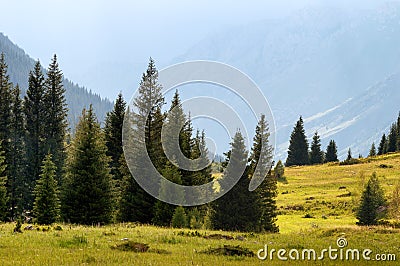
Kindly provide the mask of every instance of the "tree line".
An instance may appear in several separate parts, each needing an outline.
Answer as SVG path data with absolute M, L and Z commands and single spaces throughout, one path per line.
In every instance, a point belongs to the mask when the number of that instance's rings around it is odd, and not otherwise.
M 375 143 L 372 143 L 371 148 L 369 152 L 369 156 L 382 155 L 387 153 L 400 151 L 400 112 L 396 122 L 392 123 L 388 134 L 384 133 L 381 138 L 378 148 L 376 148 Z
M 325 153 L 321 148 L 321 141 L 320 137 L 317 132 L 314 133 L 312 141 L 310 148 L 308 142 L 305 132 L 303 118 L 300 116 L 299 120 L 296 123 L 290 137 L 290 141 L 288 150 L 288 154 L 285 165 L 288 166 L 299 165 L 297 166 L 305 165 L 309 165 L 320 164 L 328 162 L 334 162 L 338 161 L 337 150 L 337 146 L 335 140 L 330 140 Z
M 116 99 L 113 110 L 106 114 L 105 127 L 101 127 L 92 106 L 83 110 L 73 135 L 68 130 L 65 90 L 62 84 L 63 76 L 55 54 L 46 72 L 42 72 L 39 61 L 29 73 L 29 86 L 25 97 L 21 99 L 18 86 L 11 83 L 7 74 L 7 67 L 3 54 L 0 59 L 0 136 L 1 142 L 0 165 L 0 221 L 15 220 L 30 216 L 39 224 L 49 224 L 59 221 L 81 224 L 105 224 L 113 222 L 136 222 L 166 226 L 198 228 L 204 227 L 218 229 L 248 231 L 279 231 L 275 223 L 277 214 L 275 198 L 277 194 L 276 177 L 269 172 L 263 184 L 254 192 L 247 191 L 256 166 L 260 162 L 272 161 L 272 147 L 264 145 L 269 136 L 268 123 L 263 115 L 257 126 L 254 141 L 249 157 L 241 133 L 237 132 L 232 140 L 231 150 L 226 153 L 226 161 L 222 164 L 245 165 L 245 171 L 233 189 L 214 202 L 196 207 L 175 206 L 155 199 L 139 186 L 134 178 L 146 178 L 148 169 L 143 166 L 138 148 L 145 146 L 153 165 L 167 179 L 175 183 L 188 186 L 205 184 L 211 181 L 218 183 L 212 176 L 205 141 L 205 132 L 193 129 L 191 119 L 183 110 L 178 91 L 174 95 L 168 112 L 164 112 L 165 101 L 161 94 L 161 86 L 158 82 L 158 72 L 152 59 L 141 79 L 138 97 L 134 99 L 135 111 L 131 111 L 120 93 Z M 165 145 L 173 144 L 174 138 L 168 131 L 183 124 L 177 140 L 182 152 L 189 159 L 200 159 L 208 163 L 207 167 L 198 171 L 180 169 L 167 159 L 162 147 L 161 130 L 163 126 L 167 132 Z M 144 129 L 145 141 L 141 144 L 139 138 L 132 138 L 125 144 L 128 148 L 124 154 L 122 139 L 124 118 L 128 115 L 128 121 Z M 133 178 L 129 167 L 141 167 L 141 176 Z M 163 184 L 159 184 L 159 193 L 170 193 Z M 127 166 L 125 155 L 134 160 L 134 166 Z M 267 154 L 267 158 L 259 158 L 260 154 Z M 224 176 L 228 175 L 231 170 L 225 169 Z M 146 115 L 146 109 L 151 111 Z
M 304 124 L 301 115 L 299 119 L 296 123 L 290 137 L 290 142 L 288 150 L 288 156 L 285 165 L 288 166 L 299 165 L 297 166 L 306 165 L 311 165 L 338 161 L 337 150 L 337 146 L 335 140 L 330 140 L 325 152 L 321 148 L 321 141 L 317 131 L 314 133 L 310 147 L 305 133 Z M 373 142 L 368 154 L 368 157 L 385 154 L 392 152 L 396 152 L 400 151 L 400 112 L 396 122 L 392 123 L 388 134 L 384 133 L 382 136 L 378 148 Z M 352 155 L 351 149 L 349 147 L 344 164 L 354 163 L 355 161 Z M 361 153 L 358 158 L 362 158 Z

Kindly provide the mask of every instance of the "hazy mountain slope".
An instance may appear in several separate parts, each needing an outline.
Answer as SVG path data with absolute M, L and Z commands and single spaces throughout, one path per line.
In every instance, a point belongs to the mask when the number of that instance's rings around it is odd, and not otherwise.
M 80 86 L 73 83 L 67 79 L 64 79 L 64 86 L 66 90 L 66 99 L 69 110 L 69 117 L 68 117 L 71 128 L 73 128 L 81 114 L 83 108 L 88 106 L 92 103 L 98 117 L 99 121 L 103 121 L 106 113 L 112 108 L 112 103 L 108 99 L 104 99 Z M 23 50 L 13 43 L 4 35 L 0 32 L 0 53 L 4 52 L 7 64 L 8 64 L 8 71 L 11 81 L 15 84 L 19 84 L 24 95 L 28 85 L 28 79 L 29 71 L 33 69 L 35 61 L 26 54 Z
M 391 76 L 369 88 L 362 94 L 348 100 L 339 105 L 324 112 L 319 113 L 313 116 L 304 118 L 307 134 L 311 141 L 312 135 L 317 129 L 321 137 L 325 148 L 330 139 L 335 139 L 339 146 L 339 153 L 343 159 L 346 154 L 349 147 L 352 149 L 353 157 L 357 157 L 361 153 L 366 156 L 373 141 L 377 147 L 383 132 L 388 132 L 391 124 L 395 121 L 400 110 L 400 72 Z M 288 144 L 289 135 L 294 125 L 284 125 L 278 131 L 278 141 L 279 145 L 277 151 L 281 157 L 285 157 Z
M 345 12 L 338 9 L 317 8 L 304 10 L 285 19 L 272 21 L 270 20 L 230 29 L 208 37 L 179 57 L 175 61 L 198 59 L 207 59 L 225 62 L 241 69 L 256 81 L 270 101 L 275 117 L 278 130 L 278 144 L 283 152 L 290 132 L 299 115 L 311 117 L 337 106 L 342 107 L 307 124 L 308 131 L 322 130 L 327 126 L 337 129 L 328 137 L 337 139 L 340 148 L 345 149 L 349 146 L 359 147 L 364 156 L 368 149 L 366 143 L 372 141 L 375 134 L 379 136 L 397 116 L 400 106 L 391 100 L 399 98 L 400 92 L 394 81 L 390 83 L 390 79 L 379 83 L 400 70 L 400 6 L 397 2 L 383 5 L 379 10 L 369 11 Z M 376 84 L 374 88 L 382 90 L 384 82 L 389 82 L 385 92 L 391 96 L 379 98 L 383 103 L 376 105 L 371 95 L 373 90 L 368 88 Z M 365 109 L 367 105 L 373 105 L 375 109 Z M 369 113 L 368 119 L 363 119 L 365 112 Z M 354 99 L 343 104 L 349 97 Z M 396 75 L 391 78 L 398 79 Z

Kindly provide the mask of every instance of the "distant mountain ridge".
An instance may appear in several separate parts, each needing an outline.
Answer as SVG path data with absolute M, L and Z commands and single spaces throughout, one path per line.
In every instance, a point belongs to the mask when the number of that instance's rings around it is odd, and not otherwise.
M 113 104 L 110 100 L 103 98 L 99 95 L 89 91 L 85 88 L 75 84 L 66 78 L 64 78 L 63 84 L 66 91 L 66 103 L 67 101 L 69 111 L 68 116 L 69 126 L 73 129 L 78 121 L 78 119 L 82 112 L 82 108 L 87 108 L 91 103 L 95 111 L 100 122 L 104 121 L 106 113 L 112 109 Z M 7 36 L 0 32 L 0 53 L 4 52 L 6 62 L 8 65 L 8 72 L 11 82 L 20 86 L 23 96 L 28 88 L 28 80 L 29 72 L 34 68 L 35 61 L 26 54 L 23 49 L 20 48 L 9 40 Z M 45 68 L 48 66 L 42 66 Z
M 275 119 L 277 131 L 277 158 L 285 159 L 290 134 L 297 119 L 301 114 L 305 119 L 305 126 L 309 138 L 317 130 L 322 134 L 323 149 L 331 138 L 337 140 L 342 159 L 348 147 L 352 147 L 353 156 L 366 155 L 373 141 L 377 142 L 382 135 L 396 118 L 399 111 L 400 87 L 399 81 L 400 65 L 400 3 L 386 3 L 376 10 L 367 10 L 347 11 L 323 7 L 305 9 L 284 19 L 268 20 L 231 28 L 208 37 L 174 60 L 176 62 L 191 60 L 214 60 L 232 65 L 243 71 L 255 80 L 269 100 Z

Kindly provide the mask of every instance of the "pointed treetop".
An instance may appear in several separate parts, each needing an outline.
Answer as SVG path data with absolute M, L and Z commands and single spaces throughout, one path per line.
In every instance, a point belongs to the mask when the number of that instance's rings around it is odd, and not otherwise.
M 299 165 L 305 165 L 309 164 L 308 146 L 308 142 L 305 133 L 304 125 L 303 120 L 301 115 L 298 121 L 297 121 L 295 126 L 291 134 L 290 139 L 290 143 L 288 151 L 288 156 L 286 162 L 286 166 Z
M 349 148 L 348 151 L 347 160 L 351 160 L 352 159 L 352 155 L 351 148 Z
M 151 56 L 149 59 L 148 69 L 147 67 L 146 74 L 148 76 L 152 76 L 157 73 L 158 73 L 157 68 L 156 70 L 155 62 L 152 58 Z
M 311 164 L 318 164 L 323 163 L 323 153 L 321 150 L 321 141 L 317 131 L 314 134 L 313 139 L 311 144 L 310 161 Z

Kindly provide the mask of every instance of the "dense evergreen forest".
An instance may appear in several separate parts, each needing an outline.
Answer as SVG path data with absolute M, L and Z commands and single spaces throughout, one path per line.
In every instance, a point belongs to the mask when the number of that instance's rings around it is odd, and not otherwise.
M 272 148 L 268 143 L 269 133 L 268 122 L 263 115 L 255 130 L 254 143 L 249 156 L 242 135 L 239 130 L 232 139 L 231 148 L 222 164 L 222 181 L 212 177 L 211 163 L 208 158 L 204 131 L 194 130 L 190 119 L 182 108 L 179 92 L 175 92 L 168 113 L 163 111 L 163 106 L 167 104 L 162 96 L 155 62 L 151 59 L 140 83 L 139 94 L 134 101 L 137 111 L 130 111 L 121 93 L 117 98 L 113 109 L 107 114 L 102 128 L 92 105 L 83 109 L 73 134 L 70 130 L 67 118 L 68 108 L 62 74 L 55 55 L 45 72 L 37 61 L 28 74 L 28 86 L 25 97 L 21 98 L 19 86 L 11 82 L 4 53 L 0 58 L 0 136 L 1 142 L 0 165 L 0 219 L 4 221 L 11 220 L 30 219 L 39 224 L 50 224 L 56 221 L 63 221 L 78 224 L 106 224 L 114 222 L 136 222 L 165 226 L 199 228 L 210 228 L 243 231 L 266 231 L 275 232 L 279 230 L 275 223 L 277 214 L 275 198 L 277 194 L 277 177 L 269 171 L 262 185 L 253 193 L 248 188 L 258 163 L 270 165 L 272 161 Z M 141 176 L 135 178 L 146 178 L 147 168 L 142 164 L 138 149 L 142 147 L 139 140 L 131 137 L 127 144 L 127 153 L 123 152 L 122 136 L 124 119 L 127 114 L 128 122 L 145 131 L 145 147 L 154 166 L 167 179 L 180 185 L 195 186 L 210 182 L 221 183 L 220 189 L 224 190 L 223 179 L 243 165 L 245 170 L 234 188 L 214 202 L 195 207 L 174 206 L 155 199 L 140 187 L 129 171 L 125 156 L 134 161 L 134 167 L 141 167 Z M 208 166 L 198 171 L 180 169 L 168 160 L 161 145 L 161 128 L 166 127 L 166 146 L 173 142 L 171 131 L 180 125 L 184 125 L 177 140 L 183 154 L 188 158 L 205 160 Z M 159 187 L 159 193 L 172 193 L 161 183 Z M 145 111 L 150 105 L 151 110 L 147 117 Z M 232 167 L 225 167 L 231 163 Z

